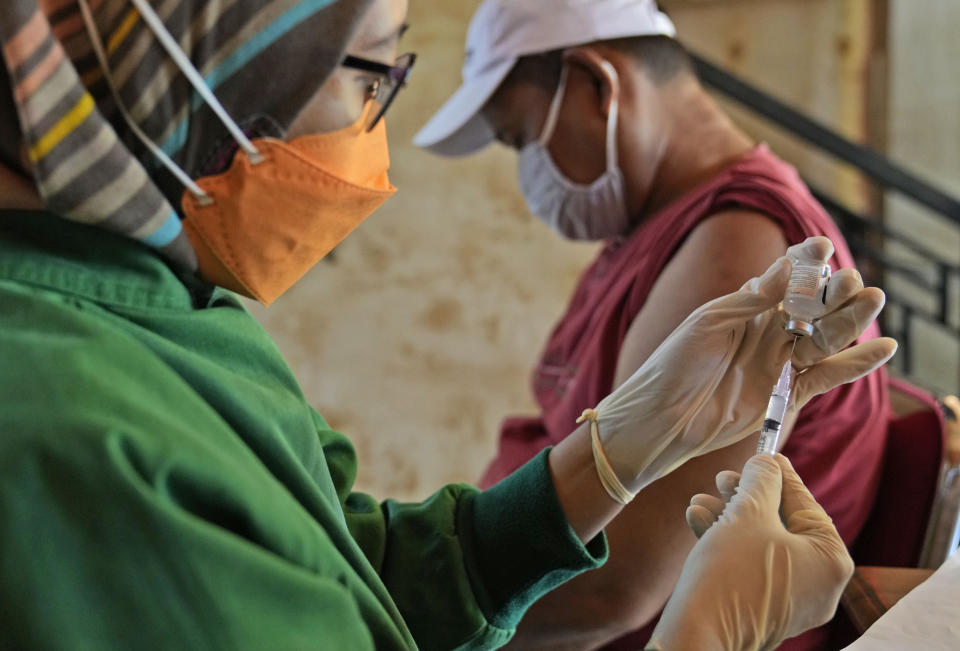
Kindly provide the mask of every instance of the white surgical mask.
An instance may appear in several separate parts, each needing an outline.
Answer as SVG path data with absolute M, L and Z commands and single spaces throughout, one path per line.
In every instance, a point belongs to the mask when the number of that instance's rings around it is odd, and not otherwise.
M 518 173 L 520 188 L 530 210 L 563 237 L 576 240 L 600 240 L 626 235 L 630 228 L 624 189 L 624 178 L 617 161 L 618 99 L 616 93 L 612 99 L 607 121 L 606 148 L 607 170 L 590 184 L 576 183 L 565 176 L 556 166 L 547 148 L 555 128 L 566 85 L 567 69 L 564 65 L 558 87 L 549 109 L 545 125 L 539 139 L 524 146 L 520 153 Z M 602 66 L 617 80 L 617 73 L 611 64 L 603 62 Z

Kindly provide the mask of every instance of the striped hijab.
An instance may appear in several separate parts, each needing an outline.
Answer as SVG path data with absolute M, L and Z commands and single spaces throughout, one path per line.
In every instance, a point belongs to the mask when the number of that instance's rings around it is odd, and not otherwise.
M 5 66 L 0 71 L 0 109 L 0 161 L 32 176 L 46 208 L 68 220 L 98 225 L 156 248 L 181 269 L 196 269 L 196 257 L 180 225 L 179 206 L 183 189 L 136 139 L 117 110 L 92 47 L 76 0 L 0 0 L 0 42 Z M 252 136 L 280 136 L 341 59 L 346 45 L 370 0 L 152 0 L 152 6 L 231 115 Z M 222 125 L 200 99 L 127 0 L 88 0 L 105 47 L 112 77 L 124 104 L 143 131 L 193 177 L 222 170 L 236 148 Z

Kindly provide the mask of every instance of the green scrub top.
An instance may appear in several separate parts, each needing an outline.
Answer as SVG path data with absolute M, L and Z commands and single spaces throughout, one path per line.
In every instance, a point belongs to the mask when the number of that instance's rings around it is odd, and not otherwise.
M 233 294 L 176 275 L 155 252 L 129 239 L 42 213 L 0 212 L 0 649 L 411 649 L 494 648 L 507 642 L 526 607 L 552 588 L 605 560 L 608 548 L 602 535 L 584 547 L 568 525 L 553 488 L 544 452 L 499 485 L 483 493 L 465 484 L 445 486 L 422 503 L 381 502 L 352 490 L 357 464 L 352 444 L 310 407 L 274 343 Z

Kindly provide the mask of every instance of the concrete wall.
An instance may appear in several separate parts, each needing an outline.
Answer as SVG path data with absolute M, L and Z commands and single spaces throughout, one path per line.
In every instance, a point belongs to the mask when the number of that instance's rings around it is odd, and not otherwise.
M 577 276 L 594 253 L 595 246 L 564 243 L 528 215 L 515 184 L 515 155 L 496 147 L 467 160 L 451 161 L 432 157 L 410 146 L 411 135 L 458 84 L 464 35 L 475 4 L 472 0 L 413 0 L 404 47 L 420 53 L 413 81 L 389 115 L 394 182 L 401 192 L 336 250 L 335 261 L 321 264 L 269 310 L 253 310 L 277 340 L 313 405 L 356 443 L 361 459 L 358 487 L 378 494 L 406 498 L 423 497 L 444 482 L 476 480 L 493 452 L 499 423 L 505 415 L 533 411 L 527 376 L 552 325 L 562 311 Z M 850 136 L 862 136 L 864 0 L 703 0 L 669 3 L 685 41 Z M 929 155 L 925 142 L 943 140 L 928 164 L 937 168 L 947 159 L 957 166 L 957 133 L 948 143 L 939 129 L 957 125 L 958 103 L 955 81 L 951 87 L 902 89 L 897 111 L 915 111 L 918 116 L 895 123 L 894 138 L 919 143 L 901 153 L 908 157 Z M 860 194 L 855 180 L 756 121 L 749 127 L 822 183 L 856 199 Z M 896 75 L 918 75 L 936 38 L 950 43 L 954 55 L 940 66 L 946 87 L 958 46 L 942 17 L 906 12 L 907 0 L 900 0 L 898 20 L 909 20 L 910 30 L 922 30 L 923 20 L 941 21 L 942 31 L 920 40 Z M 948 10 L 955 0 L 927 1 Z M 940 123 L 922 117 L 931 110 L 941 117 Z M 898 136 L 909 125 L 910 136 Z

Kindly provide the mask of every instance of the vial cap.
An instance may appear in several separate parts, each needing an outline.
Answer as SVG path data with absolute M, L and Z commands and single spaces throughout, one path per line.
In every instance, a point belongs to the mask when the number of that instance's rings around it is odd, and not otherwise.
M 814 327 L 812 323 L 798 319 L 788 319 L 784 327 L 786 331 L 790 334 L 798 336 L 811 336 L 814 331 Z

